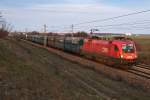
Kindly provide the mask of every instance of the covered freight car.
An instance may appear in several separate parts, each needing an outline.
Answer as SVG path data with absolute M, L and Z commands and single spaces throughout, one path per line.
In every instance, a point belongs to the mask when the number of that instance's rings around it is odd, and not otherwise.
M 67 51 L 80 54 L 80 51 L 83 44 L 84 39 L 83 38 L 73 37 L 66 37 L 64 43 L 64 50 Z
M 56 36 L 55 38 L 54 47 L 62 50 L 64 49 L 64 45 L 65 37 L 61 36 Z
M 48 41 L 47 39 L 47 45 L 50 47 L 55 47 L 55 37 L 53 36 L 49 36 L 47 37 Z
M 48 36 L 48 39 L 47 37 L 48 41 L 47 45 L 51 47 L 59 49 L 70 52 L 74 53 L 78 53 L 79 55 L 82 46 L 83 44 L 84 39 L 83 38 L 71 37 L 57 36 Z
M 47 44 L 47 40 L 46 42 L 47 38 L 46 36 L 36 35 L 27 35 L 26 39 L 27 37 L 27 40 L 40 44 L 43 45 Z

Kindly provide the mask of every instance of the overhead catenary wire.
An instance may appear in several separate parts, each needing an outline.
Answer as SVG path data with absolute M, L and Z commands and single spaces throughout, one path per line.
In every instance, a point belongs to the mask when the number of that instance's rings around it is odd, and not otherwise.
M 96 27 L 98 28 L 94 27 L 93 28 L 98 29 L 110 29 L 115 28 L 113 29 L 120 27 L 131 27 L 129 28 L 142 27 L 140 26 L 145 27 L 150 26 L 150 22 L 148 23 L 142 23 L 142 25 L 139 24 L 141 23 L 135 24 L 125 24 L 127 25 L 119 24 L 121 25 L 117 24 L 116 23 L 113 27 L 113 24 L 109 26 L 103 27 L 105 26 L 101 27 Z M 89 27 L 90 28 L 86 27 L 81 27 L 83 28 L 75 28 L 75 30 L 82 29 L 86 29 L 87 30 L 92 29 Z M 115 27 L 115 25 L 116 25 L 116 26 Z
M 96 20 L 84 22 L 73 24 L 75 25 L 79 25 L 83 24 L 92 23 L 98 22 L 107 21 L 120 18 L 129 16 L 134 15 L 140 14 L 143 13 L 150 12 L 150 10 L 142 10 L 144 11 L 139 11 L 135 12 L 122 15 L 108 18 Z
M 95 26 L 92 27 L 95 28 L 99 28 L 103 29 L 101 28 L 105 29 L 116 28 L 119 26 L 120 28 L 120 26 L 124 26 L 129 27 L 130 25 L 130 29 L 132 26 L 132 28 L 136 27 L 140 25 L 144 25 L 147 24 L 145 25 L 150 24 L 150 20 L 141 20 L 139 23 L 138 21 L 132 22 L 123 23 L 115 24 L 102 25 L 100 26 L 101 25 Z M 88 26 L 84 26 L 80 27 L 76 27 L 73 29 L 79 29 L 83 28 L 86 29 L 90 29 L 91 27 L 88 28 Z M 69 28 L 65 28 L 65 26 L 63 29 L 71 31 L 70 30 Z M 56 26 L 56 28 L 57 28 L 57 27 Z
M 0 10 L 0 19 L 2 16 L 2 12 Z
M 106 31 L 111 30 L 121 30 L 119 29 L 125 30 L 129 30 L 127 31 L 132 30 L 150 30 L 150 27 L 133 27 L 135 28 L 131 27 L 126 28 L 128 27 L 119 27 L 117 28 L 111 28 L 103 29 L 105 28 L 101 29 L 101 31 L 104 30 L 108 30 Z
M 59 29 L 63 30 L 70 30 L 68 29 L 72 30 L 74 29 L 74 30 L 78 29 L 82 29 L 82 28 L 87 26 L 82 26 L 80 25 L 91 23 L 97 23 L 105 21 L 108 21 L 120 18 L 127 17 L 127 16 L 131 16 L 139 14 L 144 14 L 142 13 L 150 12 L 150 9 L 146 10 L 140 11 L 138 11 L 130 13 L 117 16 L 108 18 L 95 20 L 84 22 L 74 24 L 68 25 L 56 26 L 52 28 L 54 28 L 61 30 Z M 90 27 L 91 29 L 91 27 L 94 28 L 107 27 L 114 26 L 112 27 L 117 26 L 123 26 L 121 25 L 127 26 L 130 24 L 128 23 L 122 23 L 118 24 L 114 24 L 104 25 L 90 26 L 92 27 L 88 26 L 86 27 Z M 140 24 L 144 24 L 146 23 L 142 23 L 134 22 L 136 23 L 131 23 L 130 25 L 134 24 L 135 25 Z M 73 29 L 72 28 L 71 26 L 73 26 Z
M 146 10 L 144 10 L 130 13 L 121 15 L 119 16 L 112 17 L 103 19 L 95 20 L 84 22 L 73 24 L 74 25 L 74 29 L 81 29 L 82 27 L 81 25 L 84 24 L 92 23 L 96 23 L 100 22 L 113 20 L 124 17 L 131 16 L 139 14 L 144 14 L 142 13 L 150 12 L 150 9 Z M 105 26 L 107 25 L 103 26 L 92 26 L 92 28 L 97 27 L 104 27 L 113 26 L 113 24 L 111 25 Z M 63 26 L 62 29 L 69 28 L 70 28 L 70 25 L 67 26 L 67 24 L 64 28 Z M 123 23 L 121 24 L 126 24 L 126 25 L 129 23 Z M 138 24 L 136 22 L 132 24 Z M 114 25 L 114 26 L 118 26 L 116 25 L 118 24 Z M 83 28 L 84 27 L 86 26 L 83 26 Z M 140 23 L 139 22 L 139 24 L 140 24 Z M 141 24 L 142 24 L 142 23 L 141 22 Z M 119 27 L 119 24 L 118 25 Z M 89 26 L 88 25 L 88 27 L 89 27 Z M 78 27 L 80 28 L 77 28 Z M 90 28 L 91 28 L 91 27 L 90 26 Z
M 98 30 L 103 31 L 117 30 L 120 30 L 118 31 L 122 30 L 123 33 L 123 31 L 126 32 L 130 30 L 150 30 L 150 26 L 149 28 L 150 24 L 147 25 L 143 26 L 144 25 L 140 26 L 139 25 L 129 26 L 119 26 L 115 27 L 111 26 L 112 27 L 107 27 L 97 28 Z M 81 31 L 88 30 L 89 30 L 89 28 L 85 29 L 84 29 Z M 80 31 L 82 30 L 78 28 L 79 29 L 75 29 L 75 30 Z
M 95 29 L 102 30 L 120 30 L 121 28 L 122 32 L 124 30 L 145 30 L 143 29 L 148 30 L 150 29 L 150 27 L 147 27 L 150 26 L 150 24 L 149 24 L 146 26 L 124 26 L 120 27 L 122 26 L 112 27 L 114 26 L 110 27 L 97 28 Z M 82 31 L 86 30 L 90 31 L 91 28 L 85 28 L 83 29 L 79 28 L 75 28 L 74 31 Z M 68 31 L 70 31 L 69 28 Z M 94 28 L 93 27 L 93 29 L 94 29 Z
M 93 26 L 96 27 L 104 27 L 115 26 L 113 27 L 118 26 L 125 26 L 134 25 L 138 25 L 150 23 L 150 20 L 147 20 L 147 22 L 139 22 L 127 23 L 115 24 L 108 25 L 100 26 Z
M 111 27 L 124 26 L 134 25 L 138 25 L 150 23 L 150 20 L 143 20 L 141 21 L 129 22 L 116 24 L 110 24 L 102 25 L 92 26 L 94 28 L 97 28 L 100 27 L 98 28 L 103 27 Z M 82 27 L 82 28 L 85 27 L 92 27 L 90 26 L 79 26 L 81 27 L 75 27 L 75 29 L 81 28 Z

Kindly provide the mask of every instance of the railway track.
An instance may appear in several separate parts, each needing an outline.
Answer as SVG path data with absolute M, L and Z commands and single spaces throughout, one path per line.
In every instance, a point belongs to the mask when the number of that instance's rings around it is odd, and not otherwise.
M 87 81 L 83 80 L 82 80 L 81 76 L 77 75 L 79 76 L 75 75 L 75 73 L 71 71 L 64 71 L 64 72 L 73 78 L 79 82 L 77 83 L 81 83 L 81 84 L 85 86 L 83 87 L 86 87 L 92 91 L 96 93 L 99 98 L 102 98 L 106 100 L 112 100 L 111 97 L 108 96 L 103 93 L 91 85 L 92 84 L 87 83 Z
M 76 69 L 77 68 L 69 68 L 68 70 L 68 67 L 66 72 L 71 75 L 77 78 L 77 80 L 85 86 L 89 88 L 89 89 L 93 91 L 100 97 L 102 97 L 107 100 L 117 100 L 117 98 L 113 96 L 118 94 L 117 93 L 117 92 L 107 87 L 103 84 L 99 82 L 100 81 L 94 79 L 91 77 L 86 73 L 83 72 L 86 72 L 82 70 L 82 72 L 80 68 Z M 109 94 L 108 92 L 109 90 Z M 111 91 L 111 95 L 110 93 Z
M 126 70 L 121 70 L 114 68 L 110 67 L 106 67 L 101 65 L 98 63 L 94 61 L 88 60 L 82 57 L 74 56 L 76 55 L 71 55 L 67 53 L 65 53 L 62 51 L 42 46 L 34 43 L 28 42 L 30 44 L 37 46 L 41 48 L 44 48 L 60 56 L 73 62 L 79 63 L 86 66 L 88 68 L 92 68 L 93 70 L 93 68 L 98 71 L 102 73 L 106 73 L 104 74 L 111 76 L 113 78 L 117 76 L 119 77 L 130 84 L 134 85 L 137 84 L 141 85 L 144 88 L 142 89 L 146 89 L 146 90 L 150 88 L 149 84 L 150 82 L 150 65 L 140 64 L 139 64 L 135 66 L 131 66 L 133 67 L 129 70 L 125 71 Z M 96 80 L 93 81 L 92 79 L 84 80 L 78 72 L 80 70 L 75 71 L 69 70 L 66 71 L 64 70 L 65 73 L 74 78 L 78 80 L 77 81 L 93 91 L 101 97 L 102 94 L 103 96 L 103 92 L 99 91 L 96 87 L 93 87 L 92 82 L 96 84 Z M 105 95 L 107 99 L 107 95 L 104 94 L 104 97 L 105 99 Z M 74 58 L 75 59 L 70 59 L 70 58 Z M 144 84 L 141 83 L 145 82 L 144 83 Z M 25 42 L 27 42 L 26 40 Z M 81 71 L 80 73 L 82 73 Z M 97 86 L 99 85 L 95 85 Z M 99 67 L 100 66 L 102 67 Z M 109 99 L 109 96 L 108 97 Z
M 71 79 L 75 80 L 80 84 L 84 86 L 86 88 L 87 88 L 94 93 L 97 97 L 98 98 L 104 100 L 118 100 L 114 97 L 106 95 L 108 93 L 103 93 L 105 92 L 98 89 L 99 88 L 101 84 L 95 80 L 89 77 L 87 77 L 87 74 L 83 73 L 86 71 L 84 70 L 83 70 L 80 68 L 67 67 L 63 64 L 61 63 L 58 65 L 62 67 L 57 69 L 61 70 L 60 71 L 66 74 L 71 77 Z M 108 88 L 104 86 L 103 85 L 103 89 L 114 92 L 115 91 L 113 91 Z M 56 64 L 55 65 L 59 64 L 55 62 L 52 62 Z M 46 60 L 48 62 L 49 62 L 48 59 L 43 59 Z M 113 93 L 116 94 L 117 96 L 117 93 Z
M 150 79 L 150 66 L 145 64 L 137 64 L 139 65 L 132 66 L 132 68 L 127 71 L 131 73 L 132 73 L 145 78 Z
M 142 64 L 142 63 L 136 66 L 143 68 L 148 69 L 150 70 L 150 65 Z

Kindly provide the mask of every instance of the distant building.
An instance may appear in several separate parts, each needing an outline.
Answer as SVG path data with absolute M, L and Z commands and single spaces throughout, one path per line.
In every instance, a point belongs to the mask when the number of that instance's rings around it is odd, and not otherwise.
M 125 33 L 125 35 L 130 36 L 132 36 L 132 33 Z

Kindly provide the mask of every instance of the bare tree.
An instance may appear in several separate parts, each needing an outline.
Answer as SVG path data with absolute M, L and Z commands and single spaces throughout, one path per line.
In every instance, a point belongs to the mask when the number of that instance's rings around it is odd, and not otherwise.
M 1 13 L 0 11 L 0 38 L 2 38 L 8 36 L 9 30 L 9 28 L 10 26 L 6 24 L 6 22 Z

